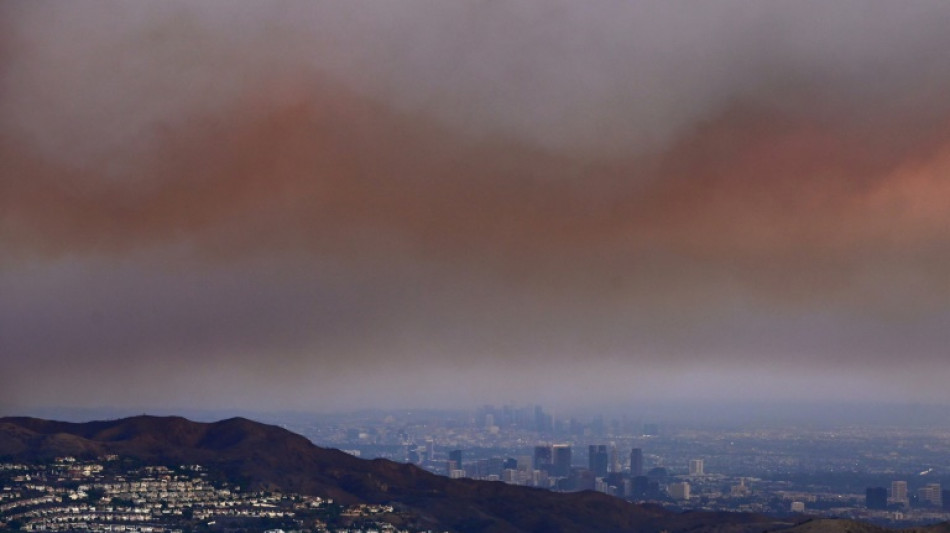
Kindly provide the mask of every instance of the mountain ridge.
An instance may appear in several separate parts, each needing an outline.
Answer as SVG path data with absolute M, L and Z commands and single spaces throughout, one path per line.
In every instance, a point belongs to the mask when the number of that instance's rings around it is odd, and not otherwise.
M 492 481 L 443 478 L 410 464 L 397 463 L 384 459 L 363 460 L 338 450 L 318 447 L 304 437 L 282 428 L 239 417 L 208 423 L 191 421 L 181 417 L 140 416 L 82 423 L 52 421 L 27 417 L 0 418 L 0 458 L 31 461 L 48 460 L 65 455 L 89 457 L 112 454 L 163 464 L 199 464 L 249 489 L 276 490 L 329 497 L 345 504 L 367 503 L 396 505 L 415 514 L 424 524 L 462 533 L 518 533 L 522 532 L 603 533 L 637 531 L 690 531 L 753 532 L 786 530 L 821 531 L 804 518 L 789 522 L 750 513 L 673 512 L 656 505 L 635 504 L 594 491 L 562 493 Z

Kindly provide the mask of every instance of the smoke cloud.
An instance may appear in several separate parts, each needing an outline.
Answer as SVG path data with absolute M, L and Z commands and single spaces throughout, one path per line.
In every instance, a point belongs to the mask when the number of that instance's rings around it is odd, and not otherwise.
M 0 6 L 0 135 L 0 412 L 55 405 L 320 409 L 380 405 L 463 405 L 495 398 L 568 404 L 578 390 L 591 402 L 629 402 L 664 395 L 682 398 L 854 399 L 948 402 L 944 360 L 950 322 L 950 208 L 950 60 L 950 10 L 942 1 L 895 4 L 860 2 L 773 4 L 731 1 L 686 6 L 666 3 L 417 2 L 156 4 L 7 2 Z

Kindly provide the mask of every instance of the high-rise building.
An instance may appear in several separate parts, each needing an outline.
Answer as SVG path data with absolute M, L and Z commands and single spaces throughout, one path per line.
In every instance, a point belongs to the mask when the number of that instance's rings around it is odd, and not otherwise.
M 643 458 L 642 449 L 638 448 L 632 448 L 630 456 L 630 473 L 631 477 L 643 476 Z
M 463 469 L 462 464 L 462 450 L 453 450 L 449 452 L 450 470 L 459 470 Z
M 893 481 L 891 484 L 891 500 L 896 503 L 908 503 L 908 498 L 907 481 Z
M 621 463 L 618 451 L 615 444 L 611 444 L 610 455 L 610 461 L 609 465 L 608 472 L 613 473 L 622 473 Z
M 522 456 L 517 456 L 517 469 L 523 471 L 529 471 L 534 469 L 533 464 L 533 460 L 532 456 L 528 455 Z
M 603 477 L 607 475 L 609 458 L 606 445 L 589 445 L 589 469 L 596 477 Z
M 938 483 L 930 483 L 918 490 L 918 497 L 919 501 L 933 506 L 942 507 L 943 504 L 942 499 L 941 485 Z
M 884 487 L 872 487 L 866 489 L 866 507 L 869 509 L 873 509 L 882 510 L 887 508 L 887 489 Z
M 703 459 L 691 459 L 688 464 L 689 472 L 690 476 L 704 476 L 704 463 Z
M 552 465 L 552 452 L 550 447 L 546 446 L 536 446 L 534 449 L 534 469 L 543 471 L 549 473 Z
M 571 474 L 572 458 L 572 451 L 570 445 L 566 444 L 560 444 L 552 446 L 553 474 L 560 477 L 567 477 Z
M 474 462 L 473 468 L 475 477 L 483 479 L 490 479 L 492 475 L 500 478 L 504 469 L 504 459 L 500 457 L 490 457 L 492 458 L 479 459 Z
M 552 416 L 544 412 L 541 406 L 535 406 L 534 418 L 536 431 L 541 432 L 551 431 L 553 422 Z
M 676 500 L 690 500 L 690 483 L 683 481 L 685 482 L 677 482 L 669 485 L 668 490 L 670 497 Z

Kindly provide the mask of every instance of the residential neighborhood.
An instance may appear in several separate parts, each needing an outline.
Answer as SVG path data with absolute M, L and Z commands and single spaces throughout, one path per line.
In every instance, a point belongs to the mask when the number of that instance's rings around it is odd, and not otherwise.
M 340 506 L 331 499 L 297 494 L 243 490 L 238 486 L 216 480 L 199 465 L 180 465 L 174 468 L 157 465 L 140 465 L 131 460 L 111 455 L 83 461 L 73 457 L 60 457 L 47 464 L 0 463 L 0 528 L 28 531 L 72 531 L 149 533 L 228 530 L 263 531 L 307 531 L 319 533 L 412 533 L 407 529 L 398 528 L 385 520 L 395 512 L 393 507 L 370 505 Z

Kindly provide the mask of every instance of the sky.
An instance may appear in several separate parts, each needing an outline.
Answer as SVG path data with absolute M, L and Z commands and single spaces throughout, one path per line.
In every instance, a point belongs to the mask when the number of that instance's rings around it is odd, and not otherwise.
M 371 407 L 466 407 L 482 404 L 635 405 L 639 402 L 880 402 L 950 404 L 950 86 L 950 4 L 942 1 L 664 2 L 484 1 L 55 3 L 10 0 L 0 4 L 0 414 L 20 414 L 57 406 L 139 410 L 218 409 L 327 411 Z

